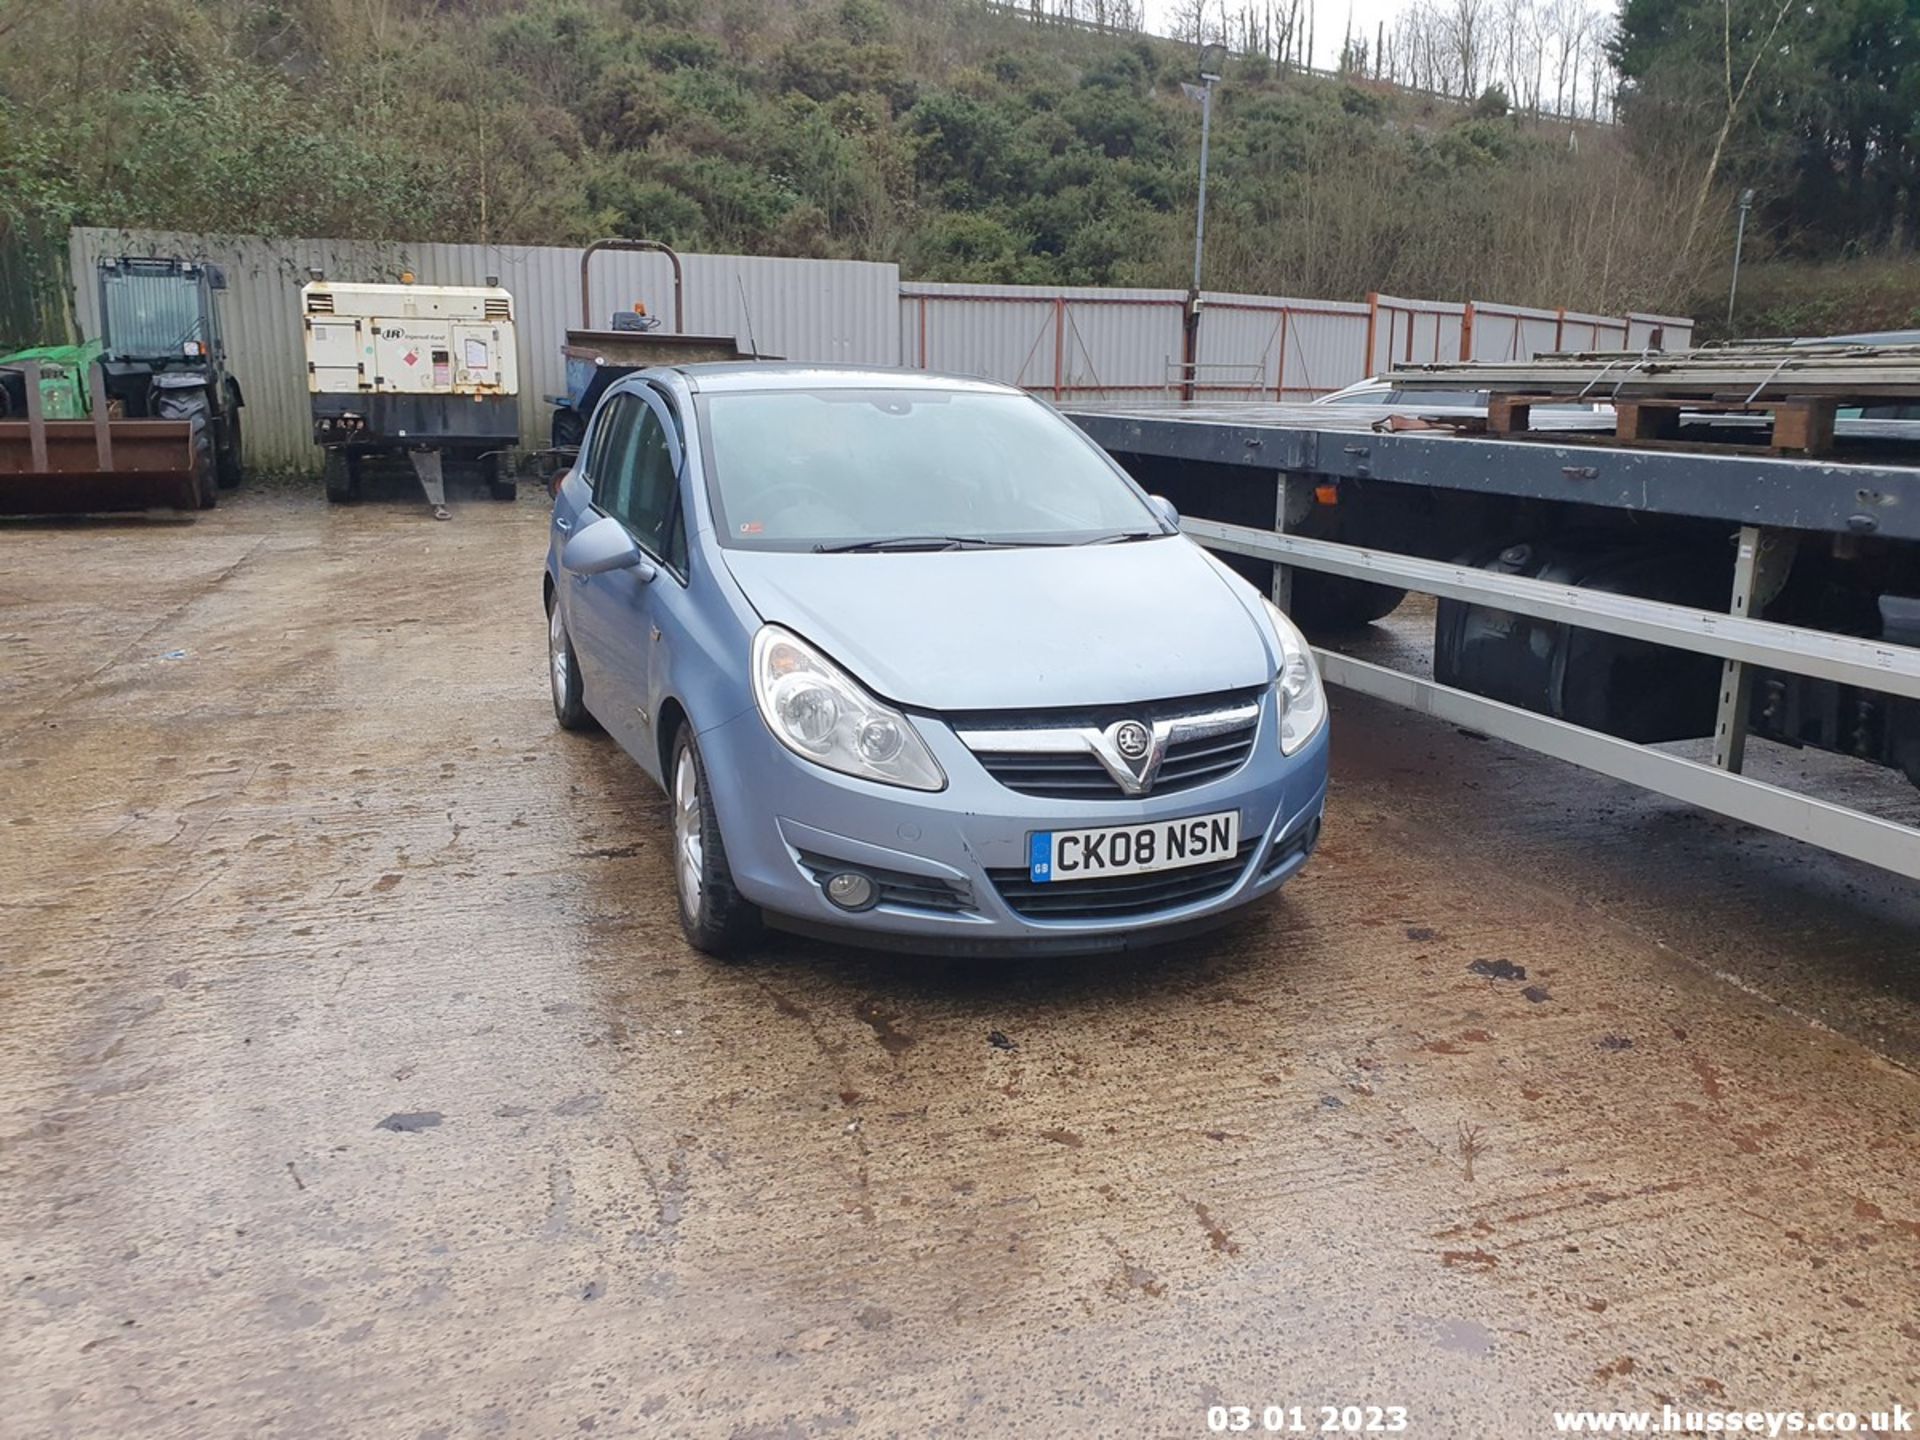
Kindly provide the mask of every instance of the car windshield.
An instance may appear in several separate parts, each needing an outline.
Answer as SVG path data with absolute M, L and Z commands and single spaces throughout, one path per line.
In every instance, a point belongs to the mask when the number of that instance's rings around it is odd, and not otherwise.
M 106 313 L 106 331 L 115 355 L 140 358 L 177 357 L 185 341 L 204 338 L 198 281 L 176 275 L 131 272 L 110 277 L 103 290 Z
M 1488 392 L 1476 391 L 1411 390 L 1374 386 L 1367 388 L 1356 388 L 1349 392 L 1338 392 L 1322 397 L 1314 403 L 1323 405 L 1426 406 L 1456 408 L 1486 408 Z
M 712 393 L 702 399 L 709 489 L 723 543 L 737 547 L 793 550 L 963 548 L 981 545 L 1061 544 L 1162 535 L 1165 527 L 1139 494 L 1072 425 L 1029 396 L 994 392 L 895 388 L 824 389 Z
M 1390 392 L 1384 402 L 1393 405 L 1485 409 L 1488 403 L 1488 392 L 1405 389 L 1395 389 Z

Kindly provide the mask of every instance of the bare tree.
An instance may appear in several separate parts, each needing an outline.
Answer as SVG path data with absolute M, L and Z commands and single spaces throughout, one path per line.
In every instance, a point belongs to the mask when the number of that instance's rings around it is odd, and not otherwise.
M 1524 108 L 1533 113 L 1539 113 L 1542 107 L 1543 80 L 1547 61 L 1547 45 L 1550 27 L 1548 10 L 1537 0 L 1526 0 L 1521 20 L 1522 35 L 1521 48 L 1527 58 L 1520 84 L 1524 97 Z
M 1726 145 L 1764 63 L 1775 51 L 1775 41 L 1784 22 L 1794 5 L 1794 0 L 1781 0 L 1765 30 L 1757 39 L 1736 84 L 1736 41 L 1734 17 L 1734 0 L 1723 0 L 1722 50 L 1724 111 L 1691 212 L 1683 249 L 1691 252 L 1724 155 Z M 1765 21 L 1764 11 L 1757 19 Z
M 1274 31 L 1275 57 L 1283 68 L 1300 64 L 1298 52 L 1302 30 L 1300 22 L 1302 0 L 1283 0 L 1280 5 L 1269 4 L 1269 13 L 1272 18 Z
M 1396 54 L 1402 71 L 1393 77 L 1402 84 L 1451 96 L 1453 71 L 1449 58 L 1451 47 L 1447 19 L 1427 0 L 1418 1 L 1400 14 L 1396 22 Z
M 1208 0 L 1178 0 L 1168 11 L 1168 22 L 1171 38 L 1184 43 L 1198 46 L 1208 42 L 1210 27 L 1209 12 L 1212 7 Z
M 1554 80 L 1554 114 L 1568 113 L 1579 84 L 1580 56 L 1593 18 L 1585 0 L 1548 0 L 1546 12 L 1547 38 L 1545 63 L 1551 66 Z
M 1617 26 L 1612 15 L 1601 14 L 1594 16 L 1589 59 L 1589 100 L 1593 119 L 1597 121 L 1611 121 L 1614 101 L 1614 79 L 1610 55 L 1610 44 Z
M 1498 68 L 1511 105 L 1517 110 L 1536 111 L 1538 106 L 1542 61 L 1538 23 L 1539 7 L 1531 0 L 1504 0 L 1498 11 Z
M 1482 88 L 1489 0 L 1451 0 L 1444 17 L 1449 52 L 1462 97 L 1476 96 Z

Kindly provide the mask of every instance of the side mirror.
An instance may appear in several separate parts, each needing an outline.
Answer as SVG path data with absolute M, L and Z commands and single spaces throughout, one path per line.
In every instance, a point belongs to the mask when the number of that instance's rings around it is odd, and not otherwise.
M 1163 496 L 1153 495 L 1148 497 L 1150 505 L 1160 518 L 1175 529 L 1179 529 L 1181 521 L 1177 508 Z
M 583 577 L 629 568 L 634 568 L 641 583 L 649 583 L 658 572 L 646 559 L 624 527 L 612 517 L 602 517 L 585 526 L 568 541 L 561 554 L 561 564 L 570 572 Z

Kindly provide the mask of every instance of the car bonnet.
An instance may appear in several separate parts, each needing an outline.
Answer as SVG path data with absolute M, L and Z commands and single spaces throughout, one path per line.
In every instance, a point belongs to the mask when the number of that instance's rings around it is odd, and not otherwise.
M 1197 547 L 1179 536 L 1141 542 L 1087 546 L 842 554 L 736 549 L 723 551 L 732 574 L 762 619 L 786 627 L 825 652 L 878 695 L 904 706 L 941 711 L 1085 706 L 1171 698 L 1263 685 L 1275 675 L 1270 641 L 1240 586 Z

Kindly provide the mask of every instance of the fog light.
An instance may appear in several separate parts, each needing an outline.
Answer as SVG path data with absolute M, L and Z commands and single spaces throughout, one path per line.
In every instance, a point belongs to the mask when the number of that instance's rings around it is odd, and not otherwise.
M 849 870 L 836 873 L 827 880 L 824 889 L 829 900 L 843 910 L 858 911 L 870 908 L 877 901 L 877 891 L 872 879 L 863 873 Z

